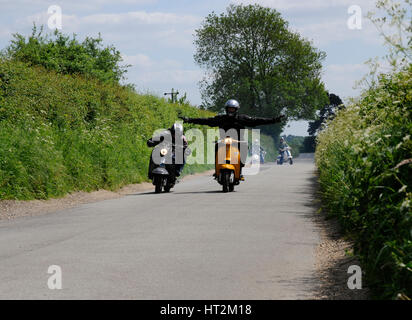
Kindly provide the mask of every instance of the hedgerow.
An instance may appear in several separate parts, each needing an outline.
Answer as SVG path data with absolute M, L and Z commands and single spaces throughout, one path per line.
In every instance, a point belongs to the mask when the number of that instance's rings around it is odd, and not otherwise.
M 319 172 L 319 177 L 324 203 L 329 212 L 337 217 L 346 232 L 354 242 L 354 251 L 359 257 L 369 286 L 375 298 L 396 298 L 399 293 L 412 297 L 412 217 L 411 213 L 412 187 L 412 137 L 412 83 L 411 79 L 412 67 L 410 66 L 399 72 L 381 76 L 377 85 L 365 92 L 357 102 L 340 111 L 335 119 L 327 123 L 327 127 L 318 135 L 316 153 L 316 162 Z

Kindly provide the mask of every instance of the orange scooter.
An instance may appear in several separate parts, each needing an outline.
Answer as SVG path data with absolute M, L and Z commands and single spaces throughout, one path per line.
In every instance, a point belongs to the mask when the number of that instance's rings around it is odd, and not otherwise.
M 223 188 L 223 192 L 230 192 L 234 191 L 234 186 L 239 184 L 243 179 L 241 179 L 241 161 L 240 144 L 243 143 L 230 137 L 225 137 L 227 138 L 217 141 L 216 145 L 215 154 L 215 179 L 221 184 Z

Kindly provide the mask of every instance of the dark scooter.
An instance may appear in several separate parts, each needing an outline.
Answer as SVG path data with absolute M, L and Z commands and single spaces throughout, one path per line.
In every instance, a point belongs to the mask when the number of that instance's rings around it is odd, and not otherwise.
M 151 161 L 151 176 L 152 182 L 155 187 L 155 193 L 161 193 L 163 188 L 164 192 L 169 192 L 175 186 L 177 178 L 176 177 L 176 172 L 177 166 L 175 163 L 175 152 L 176 146 L 171 144 L 164 144 L 160 150 L 160 161 L 157 165 L 154 161 Z M 158 152 L 159 148 L 154 148 L 151 155 L 151 159 L 153 159 L 153 153 Z M 185 155 L 189 155 L 190 153 L 189 147 L 185 149 Z

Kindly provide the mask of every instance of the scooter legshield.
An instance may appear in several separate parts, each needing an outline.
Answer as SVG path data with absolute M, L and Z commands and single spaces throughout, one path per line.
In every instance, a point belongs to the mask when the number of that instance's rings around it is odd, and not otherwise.
M 168 171 L 164 168 L 160 167 L 158 167 L 156 168 L 152 171 L 153 176 L 154 175 L 169 175 Z

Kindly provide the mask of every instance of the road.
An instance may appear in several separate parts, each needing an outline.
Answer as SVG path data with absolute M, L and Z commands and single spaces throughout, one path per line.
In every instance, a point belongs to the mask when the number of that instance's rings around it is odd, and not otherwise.
M 314 165 L 311 157 L 296 160 L 294 166 L 265 164 L 258 175 L 250 176 L 232 193 L 223 194 L 220 187 L 209 175 L 189 179 L 178 184 L 171 194 L 155 194 L 151 192 L 132 194 L 119 199 L 107 200 L 41 216 L 0 222 L 0 299 L 307 299 L 312 297 L 316 282 L 314 249 L 320 241 L 320 236 L 311 218 L 313 211 L 312 203 L 313 197 Z M 46 273 L 50 264 L 61 267 L 62 290 L 52 290 L 48 288 L 48 278 L 56 275 Z

